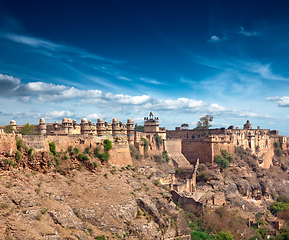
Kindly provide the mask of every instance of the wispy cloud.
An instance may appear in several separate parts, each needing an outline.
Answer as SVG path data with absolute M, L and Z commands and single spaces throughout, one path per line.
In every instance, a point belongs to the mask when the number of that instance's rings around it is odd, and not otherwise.
M 29 36 L 19 35 L 12 33 L 1 33 L 0 37 L 5 38 L 12 41 L 34 48 L 39 49 L 39 51 L 36 51 L 37 53 L 48 56 L 54 58 L 62 58 L 69 59 L 74 56 L 72 55 L 77 55 L 78 57 L 83 59 L 85 58 L 89 59 L 93 59 L 117 64 L 118 63 L 123 63 L 123 61 L 115 60 L 98 56 L 99 55 L 89 53 L 84 50 L 74 47 L 64 45 L 55 43 L 51 41 L 45 40 L 38 38 Z
M 159 85 L 166 85 L 166 83 L 163 83 L 158 81 L 154 79 L 146 78 L 140 78 L 143 82 Z
M 61 111 L 55 111 L 42 114 L 38 114 L 33 117 L 35 118 L 39 118 L 43 117 L 47 119 L 58 119 L 66 117 L 71 117 L 75 116 L 75 114 L 69 111 L 64 111 L 65 110 Z
M 216 42 L 220 42 L 221 40 L 218 36 L 212 35 L 214 36 L 210 36 L 212 37 L 208 40 L 206 41 L 209 42 L 213 43 Z
M 241 26 L 239 31 L 237 32 L 238 34 L 250 37 L 250 36 L 254 36 L 258 35 L 258 33 L 253 31 L 250 32 L 245 30 L 242 26 Z
M 249 71 L 253 73 L 255 73 L 259 74 L 262 78 L 270 80 L 288 81 L 289 81 L 289 78 L 284 77 L 277 74 L 274 74 L 271 69 L 271 64 L 262 64 L 258 62 L 253 62 L 251 63 L 247 63 L 245 68 Z
M 282 97 L 269 97 L 265 99 L 268 101 L 275 101 L 279 107 L 289 107 L 289 98 L 288 96 L 284 96 Z

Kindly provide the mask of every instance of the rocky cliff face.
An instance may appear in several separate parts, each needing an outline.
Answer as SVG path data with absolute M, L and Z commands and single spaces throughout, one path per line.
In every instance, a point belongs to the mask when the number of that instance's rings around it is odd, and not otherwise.
M 67 153 L 61 153 L 59 157 L 60 163 L 56 162 L 54 156 L 45 151 L 28 154 L 23 149 L 21 159 L 17 159 L 16 153 L 1 153 L 0 158 L 0 232 L 1 239 L 85 239 L 106 239 L 106 236 L 111 238 L 130 239 L 190 239 L 190 230 L 185 220 L 171 200 L 169 191 L 160 187 L 158 181 L 153 178 L 162 171 L 152 165 L 153 172 L 143 171 L 147 165 L 144 160 L 135 166 L 118 167 L 110 165 L 110 162 L 102 164 L 99 160 L 91 157 L 85 160 L 80 160 L 74 155 Z M 67 159 L 63 156 L 67 154 Z

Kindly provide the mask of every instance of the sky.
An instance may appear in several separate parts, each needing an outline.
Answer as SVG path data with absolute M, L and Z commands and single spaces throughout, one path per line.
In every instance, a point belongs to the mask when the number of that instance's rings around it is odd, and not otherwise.
M 226 1 L 162 0 L 122 0 L 68 1 L 0 0 L 0 125 L 6 125 L 13 119 L 19 124 L 37 124 L 42 116 L 48 122 L 60 121 L 64 116 L 79 121 L 84 117 L 95 122 L 100 117 L 109 122 L 115 117 L 124 122 L 130 117 L 138 124 L 143 124 L 143 118 L 148 116 L 151 110 L 160 120 L 160 125 L 171 130 L 185 122 L 193 129 L 200 117 L 209 114 L 214 117 L 212 128 L 235 126 L 240 128 L 249 119 L 253 128 L 274 129 L 279 130 L 279 134 L 289 136 L 288 124 L 289 120 L 289 2 L 278 0 L 274 1 L 258 0 Z

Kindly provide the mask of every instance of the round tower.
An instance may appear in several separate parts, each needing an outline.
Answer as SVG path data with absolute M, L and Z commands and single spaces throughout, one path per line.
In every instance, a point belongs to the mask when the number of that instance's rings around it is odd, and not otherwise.
M 98 118 L 96 126 L 97 128 L 97 135 L 99 136 L 103 136 L 104 134 L 104 129 L 105 131 L 103 120 L 102 118 Z
M 47 126 L 46 128 L 45 119 L 44 118 L 40 118 L 39 123 L 39 134 L 42 135 L 46 134 Z
M 118 120 L 117 118 L 113 118 L 112 123 L 112 135 L 115 137 L 119 135 L 120 135 L 120 129 L 119 125 Z
M 17 130 L 16 125 L 16 121 L 15 120 L 11 120 L 10 123 L 11 128 L 12 126 L 13 131 L 16 131 Z
M 81 134 L 89 134 L 90 132 L 90 127 L 88 122 L 86 118 L 82 118 L 81 121 L 81 125 L 80 123 L 81 127 Z
M 62 120 L 62 128 L 63 132 L 68 134 L 68 122 L 67 118 L 64 117 Z
M 72 120 L 69 118 L 68 117 L 67 122 L 68 134 L 72 134 L 72 130 L 73 126 Z
M 134 142 L 134 124 L 132 119 L 128 119 L 127 122 L 127 141 L 130 143 L 128 144 L 133 144 Z

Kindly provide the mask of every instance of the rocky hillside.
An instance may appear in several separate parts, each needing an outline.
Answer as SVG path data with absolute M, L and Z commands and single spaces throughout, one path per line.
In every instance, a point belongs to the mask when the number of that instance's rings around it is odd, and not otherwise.
M 4 152 L 0 153 L 0 233 L 1 239 L 127 239 L 241 239 L 260 239 L 278 234 L 281 238 L 287 231 L 286 222 L 289 218 L 287 212 L 289 205 L 289 175 L 289 163 L 287 153 L 280 157 L 274 157 L 274 165 L 268 170 L 259 169 L 255 155 L 241 149 L 231 156 L 229 166 L 215 164 L 199 164 L 197 182 L 197 190 L 201 197 L 197 200 L 204 205 L 204 210 L 196 212 L 189 212 L 182 210 L 184 206 L 172 201 L 172 196 L 168 187 L 160 184 L 160 179 L 167 179 L 175 170 L 169 159 L 161 159 L 161 156 L 148 156 L 144 158 L 132 147 L 133 164 L 122 167 L 112 166 L 105 156 L 100 154 L 98 149 L 88 149 L 83 153 L 79 153 L 77 149 L 69 149 L 65 152 L 54 152 L 53 147 L 51 152 L 36 152 L 19 144 L 18 150 L 12 153 Z M 212 196 L 218 196 L 221 205 L 214 201 Z M 270 211 L 273 205 L 277 207 L 277 211 Z
M 0 233 L 1 239 L 84 239 L 190 239 L 191 231 L 182 215 L 171 200 L 169 192 L 160 186 L 158 181 L 153 178 L 159 171 L 156 164 L 148 159 L 136 160 L 134 166 L 128 166 L 119 168 L 111 165 L 94 157 L 88 153 L 81 158 L 74 151 L 54 154 L 45 152 L 36 153 L 20 147 L 19 152 L 0 154 Z

